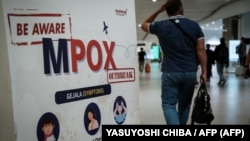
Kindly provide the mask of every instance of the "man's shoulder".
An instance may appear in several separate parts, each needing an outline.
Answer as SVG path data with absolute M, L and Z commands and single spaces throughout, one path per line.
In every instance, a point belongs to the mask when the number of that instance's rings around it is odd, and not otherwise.
M 199 25 L 198 22 L 195 21 L 191 19 L 187 18 L 182 18 L 184 22 L 186 22 L 192 24 Z

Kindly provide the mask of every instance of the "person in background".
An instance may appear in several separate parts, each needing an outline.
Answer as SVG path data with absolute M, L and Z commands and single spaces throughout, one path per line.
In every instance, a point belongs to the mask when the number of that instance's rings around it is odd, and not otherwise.
M 157 36 L 163 53 L 163 57 L 161 69 L 161 94 L 163 114 L 168 125 L 186 125 L 189 115 L 195 87 L 197 77 L 198 65 L 202 66 L 201 67 L 201 71 L 200 78 L 201 83 L 205 83 L 207 78 L 207 60 L 205 47 L 204 40 L 204 34 L 201 29 L 198 23 L 194 21 L 184 17 L 184 9 L 181 0 L 167 0 L 167 2 L 160 7 L 147 18 L 143 22 L 141 27 L 143 31 L 153 34 Z M 154 21 L 157 16 L 164 11 L 168 14 L 169 18 L 161 21 Z M 176 26 L 172 21 L 169 20 L 174 20 L 178 25 L 189 34 L 193 41 L 189 40 Z
M 214 52 L 210 49 L 211 45 L 210 44 L 206 44 L 206 48 L 207 60 L 207 81 L 210 81 L 210 77 L 212 77 L 212 65 L 216 64 L 215 63 L 214 56 Z
M 245 38 L 243 37 L 241 37 L 241 41 L 239 45 L 237 47 L 237 52 L 239 57 L 240 65 L 240 66 L 244 66 L 244 64 L 246 57 L 246 47 Z
M 138 57 L 139 67 L 139 71 L 142 72 L 143 72 L 144 67 L 146 58 L 146 53 L 143 48 L 140 48 L 140 51 L 138 53 Z
M 216 62 L 217 72 L 219 76 L 219 80 L 218 85 L 223 86 L 226 82 L 226 80 L 224 74 L 224 68 L 229 66 L 229 53 L 227 45 L 226 47 L 225 38 L 223 37 L 221 38 L 220 39 L 220 44 L 217 46 L 216 47 L 214 52 L 215 54 L 215 58 Z
M 250 70 L 249 66 L 250 62 L 250 49 L 249 49 L 247 54 L 246 57 L 244 67 L 244 78 L 249 78 L 250 76 Z

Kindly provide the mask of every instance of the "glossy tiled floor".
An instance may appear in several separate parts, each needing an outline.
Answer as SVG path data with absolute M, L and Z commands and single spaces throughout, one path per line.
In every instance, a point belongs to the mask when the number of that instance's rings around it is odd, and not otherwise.
M 214 126 L 219 124 L 224 125 L 249 124 L 250 124 L 250 79 L 245 79 L 241 76 L 236 76 L 233 72 L 228 73 L 225 69 L 225 75 L 227 80 L 226 84 L 222 87 L 217 85 L 218 80 L 218 76 L 216 70 L 216 66 L 213 66 L 213 75 L 209 82 L 206 82 L 208 90 L 210 94 L 212 107 L 215 117 L 212 123 Z M 160 94 L 161 96 L 160 83 L 160 78 L 161 74 L 159 64 L 157 63 L 151 63 L 151 73 L 140 73 L 139 79 L 140 77 L 140 101 L 141 123 L 144 124 L 165 124 L 165 122 L 162 111 L 161 106 L 161 101 Z M 198 85 L 195 90 L 195 95 L 199 87 Z M 188 123 L 190 125 L 190 117 Z

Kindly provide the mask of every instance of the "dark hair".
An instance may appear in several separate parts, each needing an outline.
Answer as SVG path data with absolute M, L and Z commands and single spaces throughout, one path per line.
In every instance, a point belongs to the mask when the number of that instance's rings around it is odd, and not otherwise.
M 226 38 L 222 37 L 220 39 L 220 45 L 225 46 L 226 46 L 225 39 Z
M 97 115 L 96 114 L 92 108 L 88 108 L 87 111 L 88 114 L 89 112 L 93 114 L 93 118 L 96 119 L 97 119 Z M 91 121 L 89 120 L 88 118 L 89 122 Z
M 225 43 L 225 38 L 223 36 L 221 39 L 220 37 L 220 42 L 223 43 Z
M 43 125 L 49 124 L 53 124 L 53 121 L 51 117 L 47 116 L 43 119 Z
M 181 6 L 182 8 L 182 4 L 181 0 L 168 0 L 166 3 L 166 8 L 165 9 L 168 15 L 173 15 L 178 11 Z
M 212 46 L 210 44 L 206 44 L 206 47 L 209 48 Z

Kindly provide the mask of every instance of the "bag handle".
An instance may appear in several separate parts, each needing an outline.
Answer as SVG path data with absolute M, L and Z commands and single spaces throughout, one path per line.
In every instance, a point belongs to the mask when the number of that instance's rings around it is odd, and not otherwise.
M 208 93 L 207 88 L 205 83 L 201 83 L 201 84 L 198 91 L 198 95 L 203 94 L 208 95 Z

